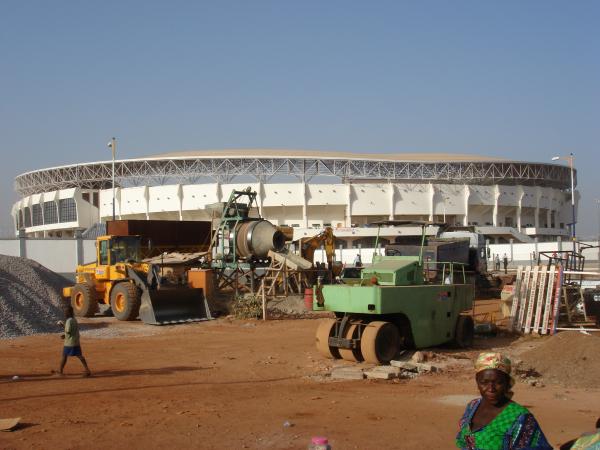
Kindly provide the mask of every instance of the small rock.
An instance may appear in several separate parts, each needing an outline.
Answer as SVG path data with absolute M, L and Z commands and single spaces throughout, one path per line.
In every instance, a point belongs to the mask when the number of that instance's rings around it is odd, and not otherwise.
M 21 378 L 17 375 L 14 375 L 12 378 L 13 381 L 16 381 L 20 379 Z
M 425 361 L 425 356 L 423 353 L 423 352 L 418 351 L 414 353 L 411 359 L 413 362 L 417 363 L 421 363 Z
M 289 421 L 286 420 L 283 424 L 283 427 L 286 428 L 292 427 L 295 425 Z

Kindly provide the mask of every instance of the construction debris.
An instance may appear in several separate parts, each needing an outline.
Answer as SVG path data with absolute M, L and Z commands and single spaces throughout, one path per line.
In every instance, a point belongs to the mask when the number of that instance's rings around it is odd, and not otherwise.
M 377 366 L 365 371 L 366 379 L 382 379 L 387 380 L 391 379 L 398 378 L 401 372 L 401 371 L 398 367 L 390 366 Z
M 332 379 L 353 380 L 360 380 L 364 379 L 364 374 L 362 368 L 358 367 L 350 366 L 352 367 L 340 367 L 333 370 L 332 369 L 331 376 Z

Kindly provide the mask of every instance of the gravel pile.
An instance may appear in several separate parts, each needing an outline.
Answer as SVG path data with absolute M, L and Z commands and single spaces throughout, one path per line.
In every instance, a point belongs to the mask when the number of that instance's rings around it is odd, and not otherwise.
M 57 321 L 63 319 L 64 315 L 61 306 L 62 302 L 61 293 L 63 287 L 69 284 L 68 280 L 34 261 L 25 258 L 0 255 L 0 339 L 34 334 L 60 331 L 56 324 Z

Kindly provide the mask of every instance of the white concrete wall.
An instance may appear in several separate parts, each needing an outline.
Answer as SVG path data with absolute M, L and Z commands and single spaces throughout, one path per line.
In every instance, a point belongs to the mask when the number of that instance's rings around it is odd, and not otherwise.
M 58 273 L 74 273 L 77 263 L 77 245 L 75 239 L 25 239 L 27 258 L 34 260 L 51 270 Z M 379 250 L 372 248 L 348 248 L 344 247 L 340 250 L 339 245 L 336 249 L 336 260 L 351 265 L 357 253 L 361 253 L 361 258 L 364 264 L 370 264 L 373 254 Z M 536 248 L 534 243 L 513 244 L 513 259 L 510 266 L 518 264 L 526 264 L 530 262 L 531 254 Z M 19 256 L 20 243 L 19 239 L 0 239 L 0 254 L 12 256 Z M 95 240 L 84 239 L 82 243 L 82 263 L 90 263 L 96 259 L 96 253 Z M 501 258 L 505 252 L 510 259 L 511 253 L 510 244 L 490 244 L 491 255 L 499 254 Z M 537 244 L 538 252 L 547 251 L 557 251 L 559 245 L 555 242 Z M 595 263 L 598 259 L 598 247 L 583 252 L 587 262 Z M 326 262 L 325 250 L 319 249 L 315 253 L 315 261 Z M 564 251 L 571 249 L 571 242 L 566 241 L 561 244 Z M 597 246 L 597 242 L 590 241 L 585 243 Z M 378 253 L 383 254 L 380 248 Z
M 49 240 L 26 240 L 26 257 L 39 263 L 51 270 L 58 273 L 65 273 L 74 272 L 77 265 L 77 241 L 73 239 L 53 239 Z
M 512 261 L 529 261 L 537 247 L 537 253 L 544 252 L 550 252 L 559 251 L 559 246 L 558 242 L 539 242 L 536 247 L 536 243 L 525 243 L 513 244 L 512 249 Z M 511 244 L 489 244 L 491 259 L 493 259 L 493 255 L 498 254 L 502 258 L 505 253 L 511 261 Z M 598 261 L 598 248 L 586 249 L 581 253 L 585 256 L 586 261 Z M 572 250 L 572 243 L 565 239 L 561 244 L 563 252 L 564 251 Z M 593 241 L 585 241 L 584 244 L 597 245 L 599 244 Z
M 141 215 L 146 216 L 148 203 L 148 188 L 145 186 L 141 186 L 122 190 L 120 202 L 121 206 L 121 215 Z
M 263 209 L 263 217 L 281 224 L 296 223 L 304 227 L 306 223 L 341 223 L 348 227 L 352 223 L 361 224 L 373 219 L 446 218 L 452 223 L 470 222 L 483 226 L 496 222 L 497 226 L 505 225 L 509 217 L 514 228 L 518 226 L 518 206 L 521 201 L 521 225 L 544 228 L 553 214 L 556 228 L 571 221 L 570 196 L 556 189 L 530 186 L 478 185 L 456 185 L 440 183 L 396 183 L 316 184 L 291 182 L 287 183 L 215 183 L 117 188 L 115 192 L 116 200 L 116 217 L 122 219 L 207 219 L 206 205 L 220 201 L 227 201 L 232 190 L 243 190 L 249 187 L 258 193 L 257 202 Z M 81 190 L 69 189 L 27 197 L 16 203 L 13 209 L 14 216 L 20 208 L 44 201 L 46 196 L 54 198 L 75 198 L 78 211 L 78 222 L 47 225 L 27 229 L 27 233 L 66 229 L 84 229 L 99 221 L 112 218 L 112 188 L 99 191 L 99 209 L 81 199 Z
M 20 256 L 20 243 L 18 239 L 0 239 L 0 254 L 10 256 Z

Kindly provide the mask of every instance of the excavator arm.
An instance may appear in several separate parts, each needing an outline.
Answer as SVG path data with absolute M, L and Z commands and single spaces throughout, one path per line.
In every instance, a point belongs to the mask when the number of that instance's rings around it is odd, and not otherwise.
M 333 233 L 333 229 L 330 227 L 326 227 L 322 232 L 313 237 L 306 240 L 301 243 L 301 256 L 305 259 L 309 261 L 314 265 L 314 253 L 319 247 L 323 246 L 325 250 L 330 278 L 332 279 L 341 272 L 341 266 L 334 266 L 335 248 L 335 237 Z
M 323 246 L 325 249 L 328 264 L 331 265 L 334 257 L 334 246 L 335 238 L 331 227 L 326 227 L 325 230 L 309 239 L 305 240 L 301 243 L 301 256 L 307 260 L 314 264 L 314 253 L 319 247 Z

